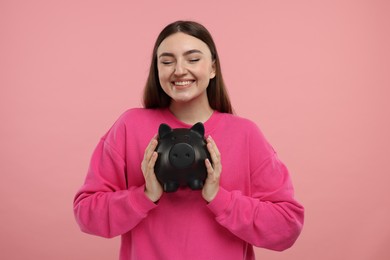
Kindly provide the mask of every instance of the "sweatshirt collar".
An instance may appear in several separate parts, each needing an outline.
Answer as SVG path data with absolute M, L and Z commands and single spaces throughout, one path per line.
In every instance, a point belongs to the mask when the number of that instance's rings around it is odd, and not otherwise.
M 173 113 L 168 109 L 170 108 L 164 108 L 162 111 L 164 118 L 165 119 L 167 124 L 171 126 L 173 128 L 189 128 L 193 126 L 191 125 L 183 122 L 176 118 Z M 224 113 L 220 113 L 219 111 L 214 110 L 212 114 L 209 119 L 205 122 L 203 123 L 205 128 L 205 136 L 206 136 L 212 133 L 216 127 L 219 120 L 223 117 Z

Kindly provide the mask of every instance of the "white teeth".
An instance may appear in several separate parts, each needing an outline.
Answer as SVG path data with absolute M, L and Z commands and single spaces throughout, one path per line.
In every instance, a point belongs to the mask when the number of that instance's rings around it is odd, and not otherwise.
M 174 84 L 179 86 L 183 86 L 191 84 L 191 81 L 177 81 L 179 82 L 174 82 Z

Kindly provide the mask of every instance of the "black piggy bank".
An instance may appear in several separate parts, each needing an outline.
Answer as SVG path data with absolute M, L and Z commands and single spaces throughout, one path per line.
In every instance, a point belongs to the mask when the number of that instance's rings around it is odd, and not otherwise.
M 158 156 L 155 166 L 155 172 L 157 179 L 162 186 L 165 192 L 175 192 L 181 186 L 187 186 L 194 190 L 199 190 L 203 188 L 203 185 L 207 175 L 205 160 L 207 157 L 211 161 L 209 153 L 206 146 L 206 142 L 204 136 L 204 128 L 203 124 L 199 122 L 192 126 L 190 129 L 182 128 L 171 129 L 171 127 L 166 124 L 160 124 L 158 132 L 158 145 L 156 149 Z

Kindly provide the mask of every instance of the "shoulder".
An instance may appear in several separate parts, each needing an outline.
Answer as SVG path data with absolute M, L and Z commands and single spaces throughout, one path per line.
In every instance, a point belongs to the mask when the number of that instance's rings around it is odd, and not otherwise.
M 150 128 L 150 131 L 156 131 L 158 122 L 161 117 L 162 113 L 163 113 L 161 109 L 155 109 L 135 108 L 131 108 L 122 113 L 109 130 L 107 135 L 116 136 L 123 136 L 130 133 L 138 134 L 146 131 L 147 132 Z
M 124 127 L 130 129 L 142 128 L 146 128 L 151 126 L 155 127 L 156 122 L 160 122 L 165 110 L 161 109 L 157 109 L 135 108 L 131 108 L 122 113 L 114 124 L 114 127 Z
M 242 117 L 237 115 L 229 114 L 221 114 L 221 119 L 219 122 L 217 131 L 214 133 L 224 142 L 234 143 L 237 144 L 244 144 L 248 145 L 251 149 L 258 150 L 260 146 L 264 150 L 271 151 L 272 153 L 273 150 L 266 137 L 260 128 L 257 123 L 247 118 Z
M 119 117 L 118 121 L 121 122 L 126 122 L 131 121 L 129 122 L 134 122 L 134 120 L 142 120 L 150 118 L 152 118 L 152 119 L 160 116 L 161 114 L 161 109 L 155 109 L 137 108 L 131 108 L 127 110 Z
M 242 117 L 237 115 L 224 113 L 226 114 L 222 114 L 221 122 L 223 126 L 225 129 L 229 129 L 232 131 L 241 133 L 249 133 L 256 132 L 256 133 L 260 132 L 260 130 L 257 124 L 253 121 L 247 118 Z

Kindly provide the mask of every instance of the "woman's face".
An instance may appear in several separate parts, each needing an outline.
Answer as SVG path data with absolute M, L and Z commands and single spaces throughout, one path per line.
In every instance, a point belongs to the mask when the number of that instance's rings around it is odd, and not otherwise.
M 207 99 L 207 94 L 206 90 L 209 84 L 210 79 L 215 78 L 215 67 L 210 50 L 206 44 L 197 38 L 184 33 L 178 32 L 164 39 L 157 50 L 157 54 L 158 72 L 160 84 L 165 93 L 172 98 L 172 102 L 188 102 L 200 99 Z

